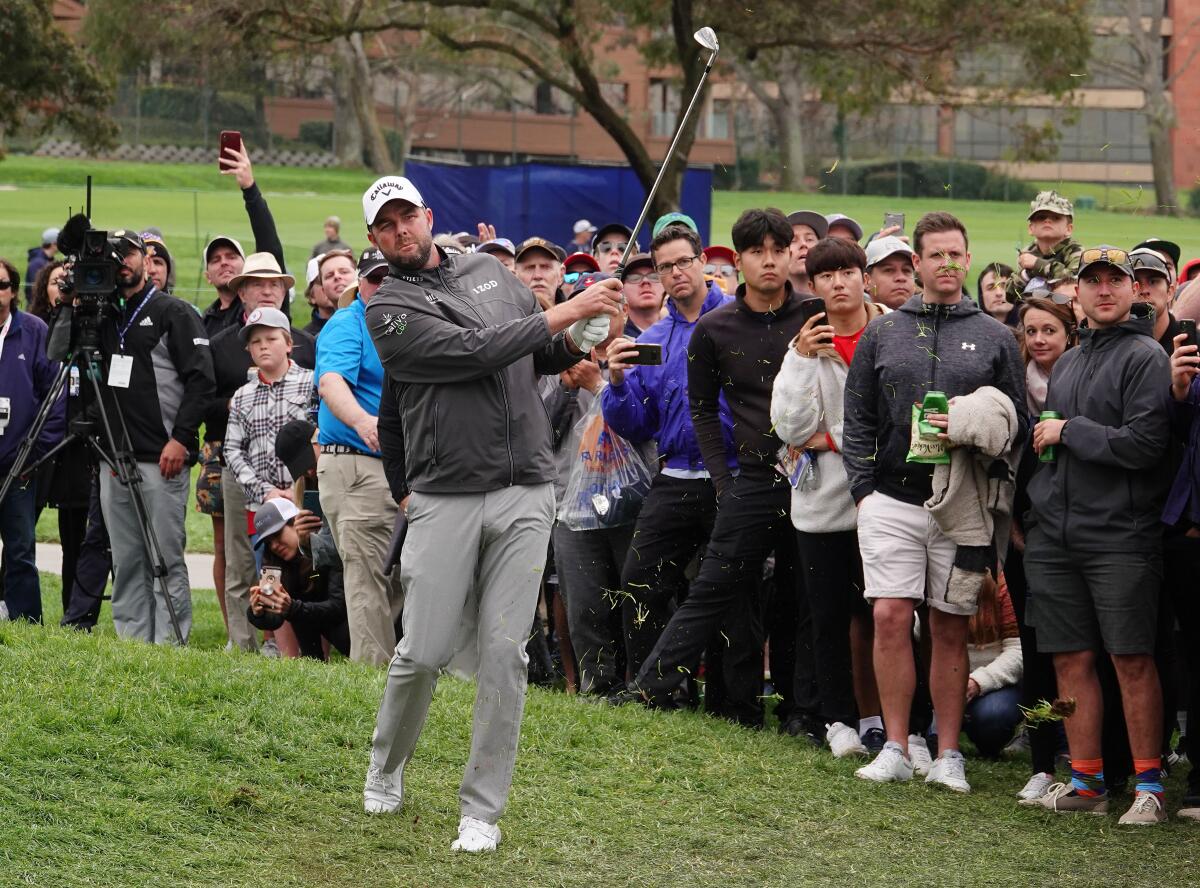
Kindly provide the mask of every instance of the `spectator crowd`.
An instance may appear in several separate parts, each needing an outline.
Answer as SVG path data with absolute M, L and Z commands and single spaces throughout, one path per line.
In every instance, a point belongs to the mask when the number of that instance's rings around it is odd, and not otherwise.
M 480 687 L 457 848 L 494 849 L 515 758 L 526 679 L 606 705 L 691 708 L 862 761 L 858 778 L 970 791 L 963 740 L 975 756 L 1029 755 L 1030 779 L 1012 791 L 1021 805 L 1102 815 L 1121 798 L 1121 824 L 1152 825 L 1168 819 L 1163 780 L 1169 769 L 1193 762 L 1179 816 L 1200 819 L 1200 730 L 1188 733 L 1189 715 L 1200 717 L 1200 604 L 1188 590 L 1200 564 L 1200 294 L 1175 243 L 1152 237 L 1128 246 L 1076 242 L 1072 203 L 1054 191 L 1038 194 L 1027 215 L 1030 242 L 1011 260 L 975 261 L 965 225 L 949 212 L 927 212 L 908 233 L 895 225 L 870 233 L 848 215 L 750 208 L 736 220 L 726 245 L 704 243 L 695 221 L 678 211 L 658 218 L 644 243 L 620 221 L 514 241 L 481 222 L 476 233 L 434 234 L 438 202 L 401 177 L 382 177 L 362 195 L 368 247 L 355 253 L 332 216 L 300 279 L 288 271 L 273 219 L 244 150 L 227 149 L 222 170 L 240 185 L 254 250 L 228 232 L 210 239 L 202 258 L 213 301 L 202 312 L 170 294 L 176 268 L 157 228 L 109 232 L 121 263 L 112 310 L 100 319 L 100 380 L 80 361 L 54 362 L 46 341 L 72 324 L 69 258 L 57 253 L 53 228 L 29 254 L 26 276 L 0 259 L 0 475 L 7 476 L 43 402 L 50 402 L 24 471 L 0 504 L 4 619 L 43 620 L 33 541 L 39 511 L 55 506 L 63 553 L 62 624 L 88 631 L 96 625 L 111 575 L 111 615 L 119 637 L 171 644 L 192 625 L 184 522 L 193 474 L 197 508 L 213 522 L 215 585 L 231 649 L 327 660 L 331 651 L 388 669 L 364 792 L 367 811 L 392 812 L 441 669 L 476 676 Z M 89 441 L 99 406 L 120 419 L 107 446 L 135 467 L 146 512 Z M 311 323 L 292 326 L 295 293 L 311 305 Z

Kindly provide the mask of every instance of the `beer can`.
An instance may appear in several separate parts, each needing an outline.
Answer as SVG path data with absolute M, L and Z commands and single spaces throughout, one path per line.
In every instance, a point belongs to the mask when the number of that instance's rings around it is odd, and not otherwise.
M 1052 445 L 1044 448 L 1039 456 L 1040 462 L 1052 462 L 1056 461 L 1057 455 L 1057 445 Z M 1039 415 L 1039 421 L 1058 419 L 1063 419 L 1062 414 L 1056 411 L 1045 410 Z

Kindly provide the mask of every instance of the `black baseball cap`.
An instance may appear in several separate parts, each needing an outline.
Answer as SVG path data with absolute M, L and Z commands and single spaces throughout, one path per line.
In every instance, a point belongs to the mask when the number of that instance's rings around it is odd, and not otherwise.
M 140 235 L 135 229 L 122 229 L 114 230 L 109 236 L 109 241 L 118 251 L 132 249 L 145 253 L 146 249 L 144 241 Z
M 316 426 L 304 420 L 293 420 L 282 427 L 276 435 L 275 446 L 275 454 L 286 466 L 293 480 L 298 479 L 317 464 L 312 445 L 312 439 Z
M 375 248 L 366 248 L 360 255 L 357 265 L 357 271 L 360 278 L 366 277 L 376 270 L 387 267 L 388 263 L 382 252 Z
M 1139 250 L 1144 248 L 1156 251 L 1166 256 L 1171 260 L 1173 265 L 1178 268 L 1181 257 L 1181 249 L 1179 245 L 1173 242 L 1155 237 L 1150 237 L 1137 244 L 1133 249 L 1133 251 Z
M 606 239 L 606 235 L 613 233 L 619 233 L 628 241 L 633 240 L 633 234 L 632 229 L 625 225 L 620 223 L 610 223 L 600 227 L 593 236 L 591 243 L 591 250 L 594 255 L 598 245 Z M 635 243 L 635 252 L 638 246 Z

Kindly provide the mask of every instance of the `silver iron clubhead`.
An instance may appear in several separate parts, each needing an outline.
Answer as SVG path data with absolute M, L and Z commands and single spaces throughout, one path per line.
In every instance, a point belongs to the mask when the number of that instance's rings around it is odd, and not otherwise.
M 714 54 L 719 53 L 719 43 L 718 38 L 713 28 L 705 26 L 694 33 L 694 38 L 697 43 Z

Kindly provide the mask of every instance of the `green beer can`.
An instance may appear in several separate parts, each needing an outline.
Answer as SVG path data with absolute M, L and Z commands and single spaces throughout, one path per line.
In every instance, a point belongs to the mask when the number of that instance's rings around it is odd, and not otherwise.
M 1057 445 L 1052 445 L 1044 448 L 1039 456 L 1040 462 L 1052 462 L 1056 461 L 1057 455 Z M 1039 415 L 1039 421 L 1055 419 L 1063 419 L 1062 414 L 1056 411 L 1045 410 Z

